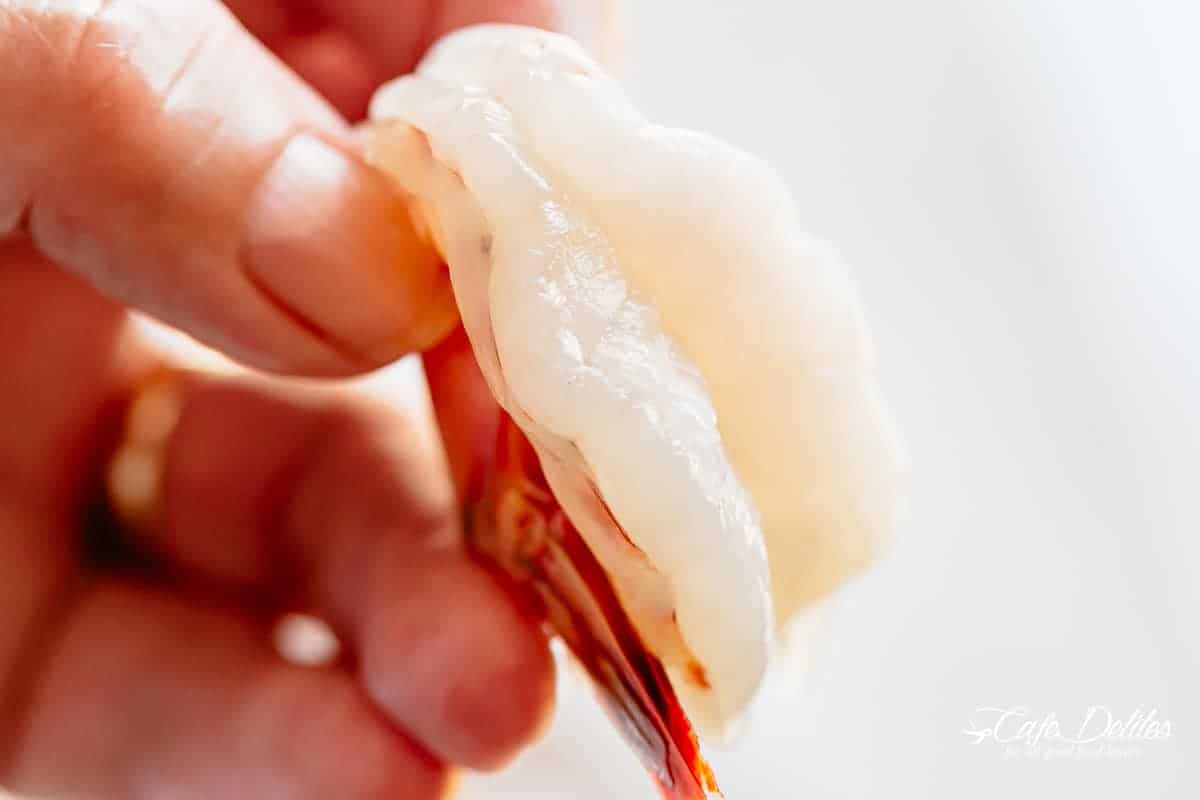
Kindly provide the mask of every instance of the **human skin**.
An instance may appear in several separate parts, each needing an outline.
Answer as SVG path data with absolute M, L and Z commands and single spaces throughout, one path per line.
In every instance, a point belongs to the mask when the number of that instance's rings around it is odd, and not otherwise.
M 271 375 L 334 377 L 360 373 L 436 343 L 452 325 L 443 274 L 423 263 L 401 218 L 404 200 L 358 156 L 353 126 L 379 82 L 412 68 L 428 44 L 451 28 L 496 19 L 559 28 L 567 17 L 549 0 L 429 1 L 309 0 L 23 2 L 0 1 L 0 785 L 15 791 L 63 796 L 140 797 L 436 798 L 450 792 L 455 767 L 492 769 L 508 761 L 544 724 L 553 696 L 553 666 L 544 640 L 501 584 L 464 554 L 453 475 L 463 478 L 487 429 L 473 410 L 483 402 L 465 343 L 457 334 L 425 355 L 440 419 L 463 421 L 439 435 L 423 419 L 337 391 Z M 126 408 L 138 388 L 171 368 L 130 325 L 129 308 L 150 313 L 261 372 L 234 378 L 180 373 L 172 379 L 182 414 L 161 455 L 160 512 L 152 525 L 115 530 L 110 517 L 93 513 Z M 320 615 L 338 632 L 345 657 L 319 669 L 287 663 L 270 638 L 279 614 L 297 609 Z

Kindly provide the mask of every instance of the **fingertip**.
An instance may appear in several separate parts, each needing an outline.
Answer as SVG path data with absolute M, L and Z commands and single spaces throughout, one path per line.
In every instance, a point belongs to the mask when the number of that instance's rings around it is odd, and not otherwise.
M 553 704 L 555 679 L 553 662 L 546 642 L 532 622 L 523 618 L 506 592 L 479 566 L 460 559 L 425 567 L 419 588 L 410 586 L 397 592 L 394 600 L 379 607 L 392 610 L 379 615 L 362 643 L 364 676 L 371 696 L 402 725 L 445 761 L 480 770 L 494 770 L 504 765 L 542 732 Z
M 414 231 L 406 199 L 381 173 L 313 132 L 293 136 L 268 169 L 249 203 L 244 222 L 242 264 L 251 283 L 318 336 L 363 362 L 378 365 L 432 345 L 458 320 L 448 274 L 438 253 Z
M 465 734 L 461 748 L 470 756 L 463 762 L 475 770 L 496 771 L 506 766 L 524 749 L 539 739 L 548 725 L 554 705 L 556 677 L 553 660 L 544 639 L 531 628 L 514 638 L 510 645 L 512 652 L 506 661 L 489 666 L 489 671 L 472 680 L 464 680 L 450 688 L 446 702 L 446 716 L 452 727 Z

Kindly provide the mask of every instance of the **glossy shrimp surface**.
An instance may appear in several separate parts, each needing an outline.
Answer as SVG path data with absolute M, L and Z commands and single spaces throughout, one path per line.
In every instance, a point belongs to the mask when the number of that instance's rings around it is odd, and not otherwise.
M 767 668 L 777 627 L 866 563 L 891 521 L 900 459 L 877 393 L 868 342 L 852 283 L 831 249 L 799 231 L 789 193 L 761 161 L 708 136 L 650 124 L 578 45 L 563 37 L 521 28 L 486 26 L 455 33 L 436 46 L 416 72 L 383 88 L 373 102 L 369 156 L 414 197 L 414 216 L 448 263 L 462 320 L 491 393 L 531 444 L 551 494 L 598 564 L 641 643 L 660 664 L 701 733 L 720 737 L 746 708 Z

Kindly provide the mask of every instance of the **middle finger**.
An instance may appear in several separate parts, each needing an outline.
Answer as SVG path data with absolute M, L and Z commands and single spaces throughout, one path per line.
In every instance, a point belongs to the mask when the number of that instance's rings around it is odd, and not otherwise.
M 540 730 L 553 696 L 553 669 L 548 649 L 535 624 L 522 616 L 507 592 L 463 550 L 457 510 L 440 447 L 430 427 L 407 420 L 391 408 L 269 381 L 176 375 L 143 391 L 130 416 L 136 445 L 116 459 L 117 479 L 130 458 L 158 476 L 139 500 L 155 507 L 141 513 L 140 542 L 194 574 L 274 590 L 282 602 L 301 606 L 331 621 L 356 656 L 367 692 L 377 704 L 441 758 L 473 768 L 496 768 Z M 119 480 L 115 481 L 117 503 L 136 513 L 137 497 L 122 499 Z M 178 421 L 164 429 L 145 417 L 162 413 Z

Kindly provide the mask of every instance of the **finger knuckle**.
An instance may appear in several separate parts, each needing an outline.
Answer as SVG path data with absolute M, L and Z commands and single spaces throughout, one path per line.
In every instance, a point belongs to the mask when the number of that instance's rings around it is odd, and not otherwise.
M 363 516 L 362 524 L 381 529 L 402 529 L 414 538 L 438 540 L 454 525 L 454 502 L 432 443 L 434 433 L 415 416 L 372 401 L 357 398 L 343 400 L 330 408 L 326 424 L 329 466 L 336 473 L 354 476 L 353 506 Z

